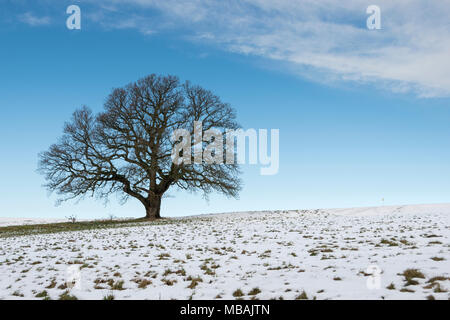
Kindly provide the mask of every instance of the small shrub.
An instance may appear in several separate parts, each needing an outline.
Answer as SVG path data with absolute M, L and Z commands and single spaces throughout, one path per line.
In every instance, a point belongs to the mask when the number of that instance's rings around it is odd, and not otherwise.
M 186 279 L 189 281 L 191 281 L 191 282 L 188 286 L 187 288 L 192 289 L 193 289 L 197 286 L 199 282 L 203 282 L 202 278 L 199 277 L 193 278 L 190 276 Z
M 238 289 L 234 291 L 232 295 L 234 296 L 232 297 L 240 297 L 244 296 L 244 294 L 241 289 Z
M 77 221 L 77 216 L 75 215 L 69 215 L 71 216 L 66 216 L 66 217 L 69 221 L 71 223 L 76 223 Z
M 108 294 L 110 295 L 104 296 L 103 300 L 114 300 L 115 298 L 113 294 Z
M 261 290 L 257 287 L 254 288 L 247 294 L 253 296 L 258 294 L 261 293 Z
M 436 261 L 442 261 L 446 259 L 442 257 L 441 257 L 432 257 L 431 260 Z
M 138 288 L 145 289 L 148 285 L 152 283 L 151 281 L 146 279 L 142 279 L 139 283 Z
M 35 295 L 35 297 L 40 298 L 44 298 L 48 296 L 48 292 L 45 290 Z
M 116 282 L 112 285 L 111 284 L 111 289 L 114 290 L 124 290 L 123 286 L 124 282 L 123 280 L 120 280 Z
M 408 279 L 419 278 L 424 279 L 425 277 L 423 273 L 417 269 L 407 269 L 401 274 L 406 278 L 404 279 Z
M 308 297 L 305 291 L 304 291 L 294 299 L 299 300 L 307 300 L 308 298 Z
M 77 300 L 79 299 L 75 296 L 74 295 L 70 295 L 70 292 L 67 290 L 59 296 L 59 300 Z

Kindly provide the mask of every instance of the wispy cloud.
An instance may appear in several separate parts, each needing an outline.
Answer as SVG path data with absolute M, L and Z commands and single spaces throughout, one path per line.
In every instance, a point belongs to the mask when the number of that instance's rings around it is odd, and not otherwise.
M 83 18 L 106 29 L 132 29 L 145 34 L 170 32 L 190 41 L 208 43 L 223 50 L 245 55 L 260 57 L 294 73 L 314 81 L 359 84 L 371 84 L 394 92 L 414 94 L 421 97 L 450 97 L 450 0 L 429 1 L 417 0 L 250 0 L 105 0 L 85 0 L 80 3 Z M 366 8 L 374 4 L 380 6 L 382 30 L 367 30 L 366 25 Z M 49 24 L 51 19 L 47 16 L 39 17 L 29 11 L 19 16 L 20 21 L 33 26 Z
M 50 17 L 47 16 L 39 17 L 35 15 L 31 12 L 27 12 L 22 14 L 18 17 L 20 21 L 27 24 L 31 26 L 36 26 L 49 25 L 51 21 Z
M 186 37 L 193 40 L 209 42 L 229 51 L 249 55 L 258 56 L 287 64 L 292 72 L 319 81 L 344 81 L 375 84 L 396 92 L 412 92 L 422 97 L 450 96 L 450 1 L 446 0 L 435 1 L 407 0 L 345 0 L 301 0 L 257 0 L 231 1 L 213 0 L 206 1 L 194 0 L 109 0 L 110 4 L 134 15 L 135 24 L 129 26 L 141 30 L 151 30 L 162 31 L 175 28 Z M 380 5 L 382 14 L 382 30 L 367 30 L 366 25 L 366 7 L 372 4 Z

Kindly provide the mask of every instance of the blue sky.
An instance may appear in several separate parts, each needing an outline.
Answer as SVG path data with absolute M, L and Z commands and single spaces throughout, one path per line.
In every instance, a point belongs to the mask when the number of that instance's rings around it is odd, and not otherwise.
M 365 29 L 367 1 L 350 1 L 346 6 L 327 0 L 325 8 L 312 8 L 307 15 L 301 10 L 309 2 L 279 2 L 277 7 L 270 1 L 233 1 L 225 8 L 217 2 L 188 2 L 123 1 L 103 1 L 101 6 L 91 1 L 2 1 L 0 17 L 0 129 L 2 153 L 0 171 L 0 217 L 63 217 L 74 214 L 81 218 L 102 218 L 111 213 L 117 216 L 143 216 L 141 205 L 133 200 L 121 207 L 113 196 L 109 205 L 91 199 L 54 206 L 55 200 L 42 186 L 43 178 L 36 173 L 38 153 L 47 149 L 61 134 L 63 125 L 77 107 L 87 105 L 99 112 L 111 88 L 124 85 L 150 73 L 173 74 L 212 90 L 237 110 L 239 122 L 246 128 L 280 129 L 280 170 L 276 176 L 260 176 L 258 166 L 243 166 L 244 187 L 237 201 L 213 194 L 207 203 L 200 195 L 169 192 L 172 197 L 163 200 L 162 215 L 169 216 L 247 210 L 366 206 L 386 204 L 404 204 L 450 202 L 450 140 L 449 25 L 443 17 L 450 9 L 446 0 L 432 5 L 425 11 L 430 15 L 423 19 L 418 1 L 404 1 L 402 8 L 381 0 L 383 30 L 375 31 Z M 67 30 L 65 8 L 71 4 L 79 5 L 82 12 L 82 30 Z M 395 14 L 406 10 L 412 20 L 407 22 Z M 298 21 L 306 28 L 293 33 Z M 330 41 L 329 30 L 338 30 Z

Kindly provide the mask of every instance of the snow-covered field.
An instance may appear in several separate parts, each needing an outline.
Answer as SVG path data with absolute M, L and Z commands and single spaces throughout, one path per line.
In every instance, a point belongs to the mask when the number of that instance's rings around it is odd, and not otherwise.
M 0 227 L 12 226 L 21 225 L 25 225 L 44 224 L 51 223 L 66 222 L 69 220 L 67 219 L 53 219 L 49 218 L 47 219 L 41 218 L 43 219 L 29 218 L 4 218 L 0 217 Z
M 450 204 L 367 208 L 312 210 L 220 214 L 177 219 L 163 225 L 144 224 L 140 226 L 15 237 L 0 238 L 0 299 L 59 299 L 62 293 L 82 299 L 102 299 L 108 296 L 117 299 L 293 299 L 297 298 L 320 299 L 425 299 L 431 296 L 437 299 L 449 299 L 450 281 Z M 77 279 L 75 288 L 67 289 L 67 279 Z

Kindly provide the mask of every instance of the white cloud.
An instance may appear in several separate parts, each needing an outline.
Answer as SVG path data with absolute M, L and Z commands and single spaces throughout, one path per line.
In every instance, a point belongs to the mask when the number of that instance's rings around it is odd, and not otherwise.
M 113 6 L 134 7 L 133 15 L 140 11 L 134 27 L 139 30 L 155 30 L 176 29 L 191 39 L 213 43 L 226 50 L 238 53 L 263 57 L 288 64 L 293 72 L 318 81 L 350 81 L 360 83 L 372 83 L 390 88 L 393 92 L 412 92 L 423 97 L 450 96 L 450 0 L 429 1 L 415 0 L 345 0 L 301 0 L 255 0 L 235 1 L 211 0 L 207 1 L 193 0 L 109 0 Z M 382 30 L 367 30 L 366 25 L 366 9 L 371 3 L 381 7 Z
M 38 17 L 34 15 L 34 14 L 30 12 L 26 12 L 26 13 L 19 15 L 19 20 L 22 22 L 27 24 L 31 26 L 39 26 L 46 25 L 50 24 L 51 21 L 49 17 L 48 16 Z

